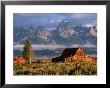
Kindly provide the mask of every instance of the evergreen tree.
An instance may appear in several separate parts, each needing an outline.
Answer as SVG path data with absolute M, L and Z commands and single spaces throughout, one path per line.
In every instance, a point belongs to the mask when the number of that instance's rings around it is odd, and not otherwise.
M 33 56 L 33 52 L 31 44 L 32 43 L 28 40 L 26 40 L 24 44 L 23 53 L 23 57 L 25 60 L 31 64 Z

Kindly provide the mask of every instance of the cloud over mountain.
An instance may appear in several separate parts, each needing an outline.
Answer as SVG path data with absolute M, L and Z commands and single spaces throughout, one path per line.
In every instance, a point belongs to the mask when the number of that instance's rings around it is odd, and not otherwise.
M 42 24 L 50 26 L 54 23 L 54 26 L 58 25 L 60 21 L 61 22 L 63 20 L 67 19 L 71 20 L 74 24 L 79 24 L 81 23 L 86 25 L 87 24 L 91 24 L 93 25 L 97 23 L 96 21 L 97 17 L 97 14 L 95 13 L 14 13 L 13 17 L 14 19 L 14 27 L 19 26 L 35 25 L 42 25 Z

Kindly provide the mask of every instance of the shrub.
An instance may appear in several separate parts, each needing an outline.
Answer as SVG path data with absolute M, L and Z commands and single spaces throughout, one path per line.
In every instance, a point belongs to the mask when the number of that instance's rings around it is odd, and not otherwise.
M 19 65 L 20 64 L 14 64 L 14 75 L 96 75 L 97 73 L 97 64 L 95 63 L 80 61 L 76 61 L 74 62 L 69 62 L 65 63 L 63 62 L 47 63 L 37 63 L 27 64 L 27 63 Z

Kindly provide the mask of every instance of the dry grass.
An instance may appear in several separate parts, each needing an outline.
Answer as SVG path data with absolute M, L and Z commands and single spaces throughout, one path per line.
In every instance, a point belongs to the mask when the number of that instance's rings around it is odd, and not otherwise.
M 80 61 L 76 61 L 74 62 L 65 62 L 67 63 L 62 62 L 52 63 L 53 62 L 49 63 L 32 63 L 31 65 L 24 63 L 26 64 L 14 64 L 14 71 L 13 69 L 14 75 L 96 75 L 97 73 L 97 66 L 96 62 L 88 62 Z

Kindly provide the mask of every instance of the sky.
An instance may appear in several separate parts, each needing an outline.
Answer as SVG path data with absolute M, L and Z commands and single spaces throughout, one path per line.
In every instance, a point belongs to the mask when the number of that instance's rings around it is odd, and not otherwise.
M 45 26 L 49 28 L 49 27 L 53 28 L 51 27 L 56 27 L 58 24 L 64 20 L 68 20 L 74 25 L 82 24 L 85 25 L 89 26 L 94 25 L 98 24 L 97 23 L 97 14 L 95 13 L 14 13 L 13 16 L 13 26 L 16 27 L 24 27 L 32 25 L 30 26 L 36 26 L 41 25 Z

